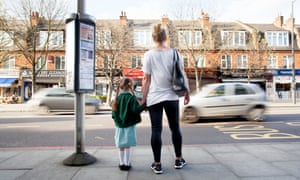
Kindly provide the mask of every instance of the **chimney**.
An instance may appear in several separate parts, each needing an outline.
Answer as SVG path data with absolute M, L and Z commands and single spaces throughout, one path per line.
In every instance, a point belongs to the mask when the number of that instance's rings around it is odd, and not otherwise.
M 292 29 L 293 25 L 293 23 L 295 20 L 296 19 L 291 17 L 287 19 L 285 23 L 286 27 L 286 28 L 291 29 Z
M 283 25 L 284 17 L 281 15 L 279 15 L 275 20 L 273 23 L 274 25 L 281 28 Z
M 161 20 L 163 27 L 168 27 L 169 23 L 169 19 L 167 15 L 163 15 Z
M 32 12 L 31 16 L 31 20 L 32 26 L 37 26 L 39 22 L 39 13 L 34 11 L 35 12 Z
M 120 25 L 124 26 L 127 25 L 127 19 L 126 12 L 125 11 L 121 11 L 120 21 Z
M 209 16 L 208 13 L 206 13 L 202 11 L 201 14 L 201 18 L 202 16 L 201 20 L 201 24 L 203 28 L 205 28 L 209 27 L 209 22 L 210 24 L 209 20 Z

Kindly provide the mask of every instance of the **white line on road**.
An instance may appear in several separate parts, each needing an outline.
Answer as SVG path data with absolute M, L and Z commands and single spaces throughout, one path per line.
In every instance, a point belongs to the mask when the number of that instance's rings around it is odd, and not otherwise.
M 18 126 L 7 126 L 3 128 L 39 128 L 42 126 L 36 125 L 20 125 Z

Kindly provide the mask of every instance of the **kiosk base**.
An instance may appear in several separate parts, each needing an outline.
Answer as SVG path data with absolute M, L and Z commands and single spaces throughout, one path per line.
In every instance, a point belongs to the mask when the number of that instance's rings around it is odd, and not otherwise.
M 92 164 L 96 162 L 97 160 L 96 158 L 92 156 L 85 152 L 81 152 L 83 153 L 74 153 L 63 161 L 63 164 L 69 166 L 82 166 Z

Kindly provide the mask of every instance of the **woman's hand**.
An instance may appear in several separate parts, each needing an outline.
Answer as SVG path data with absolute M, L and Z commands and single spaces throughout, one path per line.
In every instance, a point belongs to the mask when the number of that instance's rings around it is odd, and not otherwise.
M 190 96 L 189 91 L 186 91 L 184 97 L 184 105 L 187 105 L 188 104 L 190 100 Z

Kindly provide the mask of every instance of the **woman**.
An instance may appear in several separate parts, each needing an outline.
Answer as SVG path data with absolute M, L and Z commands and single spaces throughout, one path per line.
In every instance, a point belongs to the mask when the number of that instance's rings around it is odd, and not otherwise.
M 154 173 L 159 174 L 163 173 L 161 163 L 161 157 L 162 139 L 161 141 L 163 109 L 165 111 L 172 135 L 172 140 L 176 156 L 174 169 L 180 169 L 187 164 L 182 157 L 182 137 L 179 124 L 179 98 L 172 89 L 171 78 L 172 80 L 173 54 L 173 49 L 169 48 L 166 43 L 167 39 L 167 35 L 166 30 L 162 28 L 161 23 L 154 26 L 152 37 L 155 44 L 155 48 L 148 51 L 144 54 L 143 70 L 144 74 L 143 87 L 143 94 L 142 103 L 146 102 L 148 111 L 150 115 L 152 132 L 151 137 L 151 145 L 154 157 L 154 161 L 151 166 Z M 188 104 L 190 96 L 189 95 L 189 91 L 186 91 L 184 98 L 184 104 Z M 183 68 L 183 62 L 180 58 L 181 67 Z

